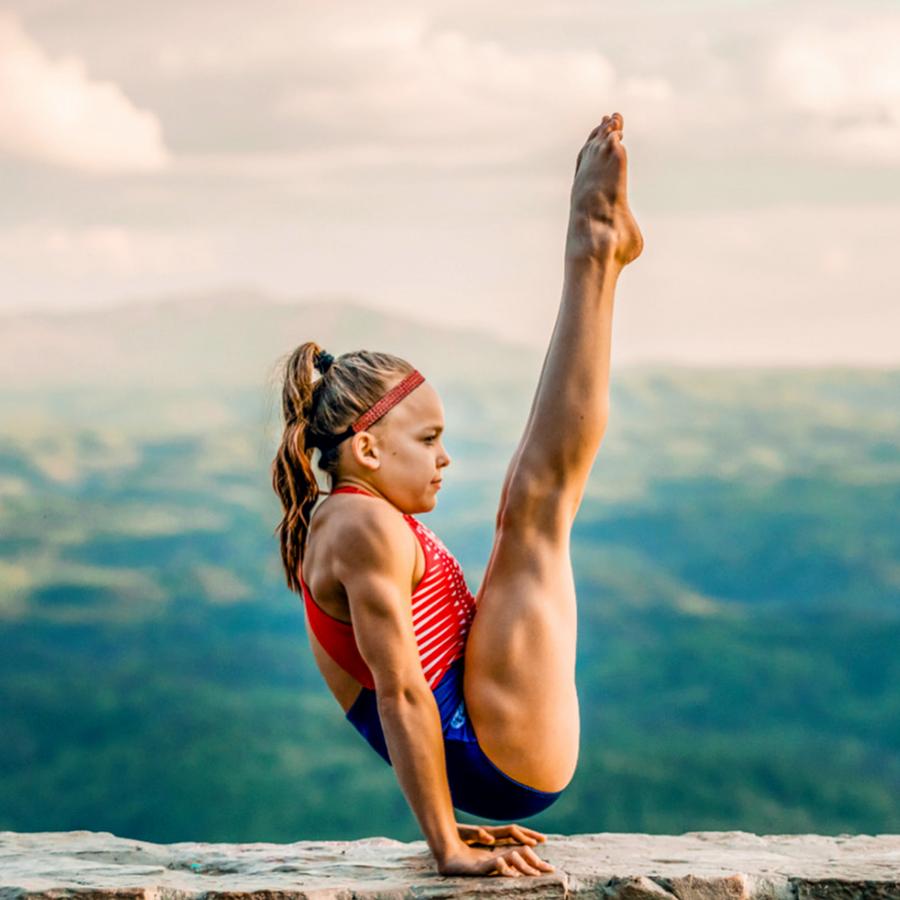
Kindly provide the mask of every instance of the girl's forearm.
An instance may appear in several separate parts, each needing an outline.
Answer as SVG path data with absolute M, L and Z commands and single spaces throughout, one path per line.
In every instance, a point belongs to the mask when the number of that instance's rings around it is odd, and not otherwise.
M 427 686 L 377 698 L 378 707 L 389 755 L 400 785 L 425 837 L 427 844 L 438 861 L 465 846 L 459 836 L 447 776 L 440 716 L 434 696 Z

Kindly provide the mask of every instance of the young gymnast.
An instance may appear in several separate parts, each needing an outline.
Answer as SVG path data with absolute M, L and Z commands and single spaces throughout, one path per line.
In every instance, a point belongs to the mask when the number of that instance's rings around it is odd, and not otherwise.
M 288 586 L 303 597 L 311 648 L 323 676 L 349 721 L 391 766 L 443 875 L 540 875 L 554 869 L 532 849 L 545 835 L 517 824 L 476 826 L 456 823 L 453 807 L 483 818 L 513 820 L 543 811 L 558 798 L 575 773 L 579 742 L 579 712 L 575 681 L 576 601 L 569 546 L 571 528 L 607 424 L 613 296 L 620 271 L 640 254 L 644 241 L 627 203 L 623 116 L 614 112 L 593 129 L 577 156 L 566 239 L 562 300 L 527 424 L 502 486 L 493 548 L 476 598 L 468 590 L 460 566 L 438 537 L 413 515 L 434 509 L 449 456 L 443 445 L 444 416 L 439 394 L 410 363 L 393 355 L 362 350 L 333 357 L 312 341 L 300 345 L 287 360 L 283 392 L 284 436 L 272 467 L 273 485 L 285 509 L 278 531 Z M 322 499 L 313 468 L 315 461 L 331 480 L 331 491 Z

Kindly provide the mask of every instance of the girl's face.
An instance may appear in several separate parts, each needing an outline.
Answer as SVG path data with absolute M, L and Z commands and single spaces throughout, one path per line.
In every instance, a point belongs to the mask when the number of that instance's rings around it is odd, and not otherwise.
M 366 468 L 366 481 L 400 510 L 410 514 L 429 511 L 434 508 L 443 470 L 452 461 L 443 444 L 444 417 L 441 401 L 435 389 L 426 381 L 418 386 L 369 429 L 370 438 L 353 437 L 353 442 L 359 441 L 359 454 L 355 459 Z

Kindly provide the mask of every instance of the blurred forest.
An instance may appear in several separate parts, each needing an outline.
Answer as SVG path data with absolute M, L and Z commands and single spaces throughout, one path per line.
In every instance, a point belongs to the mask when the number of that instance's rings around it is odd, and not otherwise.
M 527 823 L 549 832 L 740 830 L 759 832 L 900 832 L 900 371 L 829 369 L 702 370 L 638 367 L 613 372 L 612 416 L 573 534 L 573 558 L 580 603 L 578 677 L 582 708 L 582 753 L 578 774 L 561 801 Z M 268 470 L 279 435 L 279 391 L 274 377 L 266 384 L 93 384 L 6 387 L 0 397 L 0 829 L 20 831 L 97 830 L 153 841 L 281 841 L 421 836 L 392 773 L 347 722 L 320 680 L 306 639 L 301 601 L 285 588 L 274 530 L 281 513 Z M 541 358 L 529 356 L 515 375 L 485 378 L 475 369 L 435 376 L 445 405 L 450 466 L 435 510 L 422 518 L 458 556 L 474 593 L 488 558 L 500 484 L 529 409 Z

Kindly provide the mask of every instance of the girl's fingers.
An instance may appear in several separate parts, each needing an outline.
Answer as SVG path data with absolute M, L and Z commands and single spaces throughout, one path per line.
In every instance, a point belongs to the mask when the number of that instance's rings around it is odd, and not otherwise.
M 525 859 L 535 867 L 544 871 L 545 872 L 551 872 L 555 871 L 555 867 L 547 861 L 540 859 L 534 851 L 530 847 L 525 847 L 520 852 Z
M 498 857 L 496 862 L 497 868 L 501 875 L 512 877 L 517 877 L 522 874 L 502 857 Z
M 509 826 L 509 833 L 511 837 L 523 844 L 530 845 L 537 843 L 539 838 L 541 839 L 544 837 L 530 829 L 516 824 Z
M 517 851 L 512 851 L 509 856 L 514 864 L 525 874 L 535 876 L 539 876 L 543 873 L 536 868 L 524 859 L 524 857 Z

